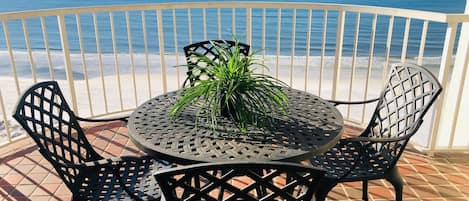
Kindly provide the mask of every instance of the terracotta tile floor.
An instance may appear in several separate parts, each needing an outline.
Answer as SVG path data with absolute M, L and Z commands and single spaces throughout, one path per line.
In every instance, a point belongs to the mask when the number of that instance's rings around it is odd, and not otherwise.
M 0 201 L 9 200 L 70 200 L 70 192 L 57 176 L 51 165 L 41 156 L 32 140 L 28 138 L 0 148 Z M 404 200 L 427 200 L 444 201 L 469 200 L 469 154 L 456 153 L 450 154 L 441 154 L 431 157 L 411 151 L 406 151 L 398 164 L 405 181 L 404 192 Z M 126 127 L 120 121 L 96 126 L 86 125 L 87 136 L 94 148 L 105 157 L 109 157 L 121 155 L 137 155 L 142 153 L 128 140 Z M 339 184 L 329 195 L 329 200 L 361 200 L 361 183 L 357 182 Z M 383 180 L 375 180 L 369 184 L 369 200 L 394 200 L 394 191 L 391 185 Z

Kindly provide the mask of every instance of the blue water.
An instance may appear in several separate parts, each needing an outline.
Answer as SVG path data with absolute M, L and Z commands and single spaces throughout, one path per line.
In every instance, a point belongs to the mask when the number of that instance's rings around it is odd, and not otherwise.
M 353 1 L 347 0 L 320 0 L 318 1 L 297 1 L 302 2 L 351 4 L 390 7 L 449 13 L 464 13 L 465 0 L 360 0 Z M 41 1 L 19 0 L 0 0 L 0 12 L 8 12 L 69 7 L 78 7 L 106 5 L 171 2 L 162 0 L 104 0 L 99 1 L 67 0 L 47 0 Z M 430 22 L 428 31 L 425 52 L 425 57 L 441 56 L 446 28 L 445 24 Z M 313 10 L 311 34 L 310 55 L 320 55 L 321 51 L 323 26 L 323 11 Z M 295 55 L 306 55 L 307 10 L 297 9 L 296 25 Z M 291 55 L 292 13 L 292 9 L 282 9 L 280 55 Z M 108 13 L 97 13 L 101 49 L 102 53 L 113 53 L 113 49 L 110 22 Z M 277 54 L 277 9 L 267 9 L 266 54 Z M 369 55 L 372 14 L 362 14 L 358 44 L 358 56 L 365 56 Z M 81 26 L 83 35 L 84 49 L 86 53 L 97 53 L 92 15 L 84 13 L 81 17 Z M 139 11 L 130 13 L 133 53 L 140 53 L 144 52 L 142 21 Z M 389 17 L 385 16 L 378 17 L 374 50 L 374 55 L 378 57 L 385 56 Z M 119 53 L 129 53 L 124 12 L 114 12 L 117 47 Z M 155 11 L 145 11 L 147 28 L 148 48 L 151 53 L 157 54 L 159 50 L 157 25 Z M 409 38 L 407 57 L 417 57 L 420 44 L 420 38 L 423 21 L 412 19 Z M 28 19 L 27 24 L 32 50 L 41 51 L 45 49 L 39 19 Z M 391 50 L 391 57 L 401 57 L 405 19 L 401 18 L 395 18 Z M 348 56 L 352 55 L 355 26 L 355 13 L 347 13 L 345 24 L 343 55 Z M 176 10 L 177 16 L 177 40 L 180 53 L 183 46 L 190 43 L 187 26 L 187 10 Z M 252 9 L 252 43 L 253 49 L 261 49 L 262 35 L 262 9 Z M 172 16 L 171 10 L 165 10 L 163 14 L 164 24 L 163 29 L 166 53 L 175 52 Z M 12 46 L 16 50 L 22 51 L 26 49 L 21 21 L 13 20 L 8 23 Z M 335 35 L 337 24 L 337 12 L 331 11 L 328 16 L 326 47 L 325 51 L 326 55 L 335 55 Z M 46 26 L 48 33 L 49 45 L 52 50 L 60 50 L 61 46 L 56 17 L 46 17 Z M 75 16 L 66 16 L 66 20 L 70 49 L 72 53 L 80 53 Z M 202 17 L 202 9 L 192 9 L 192 41 L 198 41 L 203 40 Z M 207 9 L 207 39 L 218 38 L 216 14 L 216 9 Z M 231 9 L 222 9 L 222 38 L 231 39 L 232 29 Z M 245 35 L 246 21 L 246 14 L 244 9 L 236 9 L 236 29 L 234 33 L 241 38 Z M 0 51 L 7 49 L 2 28 L 0 26 Z M 29 72 L 29 62 L 17 63 L 19 71 Z M 0 65 L 0 72 L 6 72 L 9 67 L 9 63 L 3 62 Z M 36 67 L 47 71 L 47 65 Z M 196 2 L 187 0 L 183 2 Z
M 455 13 L 460 13 L 464 12 L 465 0 L 353 0 L 355 1 L 347 0 L 295 0 L 291 1 L 281 0 L 263 0 L 270 2 L 303 2 L 326 3 L 348 4 L 363 5 L 378 6 L 400 8 L 425 10 L 426 11 L 442 12 Z M 163 0 L 98 0 L 100 1 L 92 0 L 45 0 L 41 1 L 21 0 L 0 0 L 0 12 L 6 12 L 54 8 L 73 7 L 95 6 L 104 5 L 116 5 L 146 3 L 186 2 L 197 2 L 202 0 L 187 0 L 181 1 L 173 0 L 175 1 Z M 223 2 L 223 0 L 204 0 L 205 3 L 211 1 L 216 2 Z M 250 0 L 253 1 L 263 1 L 261 0 Z

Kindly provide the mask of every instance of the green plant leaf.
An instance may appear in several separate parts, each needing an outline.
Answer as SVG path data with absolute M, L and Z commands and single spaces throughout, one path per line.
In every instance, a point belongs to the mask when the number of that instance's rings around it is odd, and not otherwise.
M 288 99 L 287 95 L 283 92 L 282 88 L 287 86 L 284 82 L 268 75 L 254 73 L 258 67 L 267 68 L 262 62 L 254 57 L 259 51 L 254 51 L 246 56 L 241 53 L 238 40 L 234 37 L 235 45 L 229 49 L 227 43 L 220 43 L 212 42 L 215 52 L 219 55 L 218 59 L 213 59 L 199 53 L 194 53 L 191 58 L 199 65 L 183 65 L 190 66 L 194 72 L 185 81 L 194 80 L 190 86 L 184 86 L 179 95 L 180 97 L 169 111 L 169 115 L 173 119 L 178 117 L 184 109 L 190 106 L 197 107 L 196 114 L 197 118 L 196 123 L 203 117 L 215 133 L 219 120 L 223 115 L 231 120 L 239 129 L 241 133 L 247 133 L 249 125 L 260 128 L 271 127 L 271 124 L 276 117 L 286 114 L 287 110 Z M 209 79 L 199 79 L 197 72 L 204 72 L 208 75 Z

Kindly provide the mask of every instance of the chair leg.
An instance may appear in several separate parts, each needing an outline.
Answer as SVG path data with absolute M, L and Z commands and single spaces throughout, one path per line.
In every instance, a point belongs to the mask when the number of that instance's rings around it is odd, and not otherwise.
M 323 201 L 326 199 L 327 195 L 331 189 L 332 190 L 337 184 L 337 181 L 329 180 L 323 180 L 318 187 L 318 189 L 315 195 L 315 201 Z
M 403 189 L 403 181 L 398 170 L 397 166 L 396 165 L 393 169 L 392 168 L 388 174 L 387 173 L 385 179 L 392 184 L 395 189 L 396 193 L 396 201 L 402 201 Z
M 362 183 L 362 200 L 364 201 L 368 201 L 368 180 L 363 180 Z

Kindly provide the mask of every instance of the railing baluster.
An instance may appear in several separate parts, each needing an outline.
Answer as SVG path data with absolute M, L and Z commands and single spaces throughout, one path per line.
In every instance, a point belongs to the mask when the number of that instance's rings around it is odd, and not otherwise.
M 406 20 L 404 33 L 403 40 L 401 56 L 401 61 L 403 64 L 406 60 L 407 53 L 408 39 L 410 30 L 410 26 L 411 18 L 407 18 Z
M 71 98 L 72 107 L 74 111 L 79 116 L 79 112 L 77 102 L 76 92 L 74 84 L 73 72 L 72 70 L 70 54 L 68 42 L 68 37 L 66 28 L 66 24 L 65 20 L 64 15 L 58 15 L 57 17 L 58 21 L 60 37 L 62 48 L 64 60 L 64 64 L 66 72 L 67 79 L 69 86 Z
M 177 83 L 179 88 L 181 86 L 180 79 L 180 75 L 179 60 L 178 45 L 177 28 L 176 17 L 175 13 L 175 9 L 172 9 L 173 25 L 173 33 L 174 41 L 175 55 L 176 63 Z
M 191 14 L 191 10 L 189 7 L 187 10 L 188 26 L 189 44 L 190 43 L 192 43 L 193 42 L 192 37 L 192 25 L 191 21 L 192 17 Z
M 113 48 L 114 57 L 114 61 L 116 73 L 116 77 L 118 86 L 118 91 L 120 103 L 120 109 L 122 110 L 124 109 L 123 104 L 122 88 L 121 84 L 120 69 L 118 59 L 118 54 L 116 38 L 115 30 L 115 26 L 113 14 L 112 12 L 109 12 L 110 22 L 111 32 Z
M 162 11 L 161 9 L 157 9 L 157 18 L 158 34 L 159 48 L 160 56 L 160 60 L 161 70 L 162 80 L 163 92 L 166 93 L 167 91 L 167 80 L 166 76 L 167 70 L 166 72 L 165 55 L 164 57 L 165 50 L 163 30 L 163 22 Z
M 79 14 L 75 14 L 77 28 L 79 44 L 80 52 L 83 66 L 83 70 L 85 82 L 86 87 L 87 95 L 89 106 L 90 115 L 93 116 L 94 114 L 91 98 L 90 88 L 89 83 L 89 78 L 87 65 L 85 56 L 85 52 L 83 44 L 82 35 L 81 25 L 80 18 Z
M 251 37 L 252 33 L 252 24 L 251 19 L 252 13 L 251 15 L 252 9 L 250 8 L 246 8 L 246 40 L 247 44 L 251 44 L 252 36 Z
M 28 54 L 30 64 L 31 68 L 31 71 L 34 83 L 37 83 L 37 77 L 36 68 L 30 44 L 30 39 L 28 30 L 26 21 L 24 19 L 21 20 L 22 23 L 23 31 L 26 47 Z
M 320 57 L 320 65 L 319 76 L 318 91 L 318 95 L 321 96 L 321 92 L 322 86 L 323 77 L 325 57 L 326 39 L 327 25 L 328 19 L 327 21 L 328 15 L 328 10 L 324 10 L 323 17 L 322 41 Z
M 365 89 L 364 93 L 363 100 L 367 100 L 368 94 L 369 85 L 369 81 L 371 78 L 371 74 L 374 51 L 374 47 L 376 31 L 377 16 L 375 13 L 373 16 L 372 23 L 372 27 L 370 39 L 369 56 L 368 60 L 367 75 L 365 81 Z M 363 124 L 365 120 L 365 118 L 366 104 L 362 104 L 362 108 L 361 123 Z
M 142 10 L 141 13 L 142 23 L 142 27 L 144 46 L 145 58 L 147 81 L 149 98 L 153 97 L 152 96 L 151 88 L 151 77 L 150 66 L 148 50 L 147 35 L 146 20 L 145 15 L 145 11 Z
M 234 8 L 232 8 L 232 34 L 236 34 L 236 9 Z
M 129 53 L 131 68 L 132 78 L 134 93 L 134 97 L 135 107 L 139 106 L 138 105 L 138 101 L 137 88 L 135 70 L 134 56 L 133 49 L 132 36 L 130 28 L 130 22 L 129 15 L 128 11 L 125 11 L 125 17 L 127 29 L 127 33 L 128 43 Z
M 352 99 L 353 82 L 355 77 L 356 69 L 356 61 L 357 57 L 358 43 L 360 27 L 360 23 L 361 13 L 357 11 L 355 25 L 354 40 L 352 58 L 352 64 L 350 77 L 349 86 L 348 101 L 351 101 Z M 348 105 L 347 110 L 347 119 L 351 118 L 350 117 L 351 107 L 352 106 Z
M 206 26 L 207 28 L 206 15 L 206 8 L 203 8 L 202 10 L 203 26 L 203 32 L 204 40 L 207 40 L 207 33 Z
M 304 90 L 307 91 L 308 84 L 309 78 L 309 61 L 310 51 L 311 35 L 312 17 L 312 9 L 308 9 L 308 17 L 307 26 L 306 49 L 306 56 L 305 61 L 306 59 L 305 66 L 305 77 Z
M 295 46 L 296 28 L 296 9 L 293 9 L 292 18 L 292 23 L 291 46 L 290 66 L 290 86 L 293 87 L 293 73 L 294 68 L 293 68 L 295 52 Z
M 10 39 L 8 27 L 7 22 L 7 20 L 2 20 L 2 24 L 4 33 L 5 40 L 8 51 L 11 68 L 12 72 L 15 82 L 16 91 L 18 96 L 21 94 L 19 82 L 18 78 L 16 65 Z
M 218 39 L 222 39 L 221 24 L 221 9 L 219 8 L 217 8 L 217 19 L 218 35 Z
M 386 48 L 385 62 L 383 68 L 383 83 L 384 85 L 387 81 L 387 77 L 389 65 L 390 57 L 390 52 L 392 43 L 392 39 L 394 22 L 394 16 L 390 16 L 389 21 L 387 37 Z
M 2 116 L 3 120 L 8 141 L 8 143 L 11 143 L 12 141 L 11 135 L 11 131 L 8 119 L 7 118 L 5 107 L 2 94 L 0 89 L 0 108 L 2 112 Z
M 334 65 L 333 78 L 332 95 L 331 97 L 333 100 L 336 99 L 337 93 L 337 89 L 340 85 L 340 73 L 342 56 L 343 42 L 344 31 L 345 11 L 343 10 L 339 12 L 337 24 L 336 46 L 336 48 Z
M 426 37 L 428 29 L 428 20 L 425 20 L 423 24 L 421 38 L 419 50 L 417 63 L 418 65 L 422 65 L 423 61 L 424 51 L 425 49 Z
M 265 44 L 266 30 L 266 8 L 263 8 L 262 13 L 262 64 L 265 64 L 266 48 Z M 265 74 L 265 68 L 262 68 L 262 74 Z
M 99 35 L 99 32 L 97 18 L 96 13 L 93 12 L 93 24 L 95 32 L 95 36 L 96 46 L 98 58 L 98 63 L 101 79 L 101 83 L 103 91 L 103 96 L 105 112 L 108 113 L 109 113 L 107 97 L 105 81 L 104 76 L 104 72 L 102 59 L 101 46 Z
M 280 45 L 281 27 L 281 15 L 282 9 L 280 8 L 278 8 L 277 17 L 277 43 L 276 62 L 276 76 L 274 77 L 278 78 L 279 76 L 279 66 L 280 60 L 279 62 L 280 50 Z
M 53 80 L 54 80 L 54 71 L 51 56 L 49 46 L 49 44 L 47 32 L 45 24 L 45 21 L 43 16 L 40 17 L 41 28 L 43 36 L 44 46 L 46 51 L 48 64 L 49 66 L 50 79 Z

